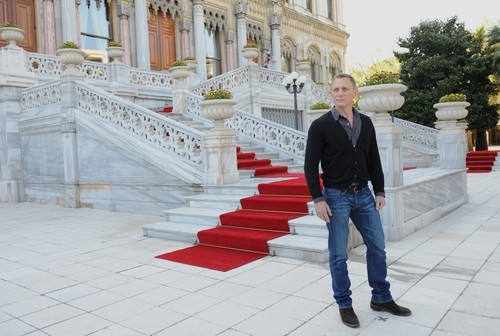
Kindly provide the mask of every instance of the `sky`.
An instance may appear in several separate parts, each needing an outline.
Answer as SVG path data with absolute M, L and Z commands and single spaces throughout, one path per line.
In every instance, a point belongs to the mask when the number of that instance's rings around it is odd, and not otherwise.
M 468 30 L 473 31 L 484 23 L 494 24 L 500 24 L 500 0 L 415 0 L 411 1 L 405 0 L 343 0 L 344 21 L 347 31 L 350 35 L 346 53 L 346 70 L 365 69 L 376 62 L 392 56 L 392 51 L 398 49 L 397 42 L 398 37 L 409 37 L 411 27 L 418 26 L 421 21 L 430 20 L 446 20 L 453 16 L 457 16 L 459 22 L 463 22 Z

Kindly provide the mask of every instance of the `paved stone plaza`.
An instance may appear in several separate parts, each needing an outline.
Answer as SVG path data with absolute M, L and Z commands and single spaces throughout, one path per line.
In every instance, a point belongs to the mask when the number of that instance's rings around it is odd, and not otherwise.
M 184 243 L 142 237 L 141 225 L 162 220 L 160 216 L 148 216 L 89 209 L 69 209 L 53 205 L 35 204 L 0 204 L 0 335 L 125 336 L 129 335 L 210 336 L 239 336 L 402 335 L 409 336 L 498 335 L 500 326 L 500 170 L 487 174 L 467 174 L 469 202 L 445 217 L 398 242 L 388 242 L 389 273 L 394 298 L 414 311 L 412 317 L 395 317 L 387 313 L 379 313 L 369 309 L 370 291 L 367 281 L 362 246 L 351 251 L 349 267 L 352 282 L 354 306 L 361 322 L 361 328 L 351 329 L 341 323 L 337 308 L 333 301 L 327 264 L 318 264 L 283 258 L 268 257 L 225 273 L 154 259 L 156 255 L 188 246 Z

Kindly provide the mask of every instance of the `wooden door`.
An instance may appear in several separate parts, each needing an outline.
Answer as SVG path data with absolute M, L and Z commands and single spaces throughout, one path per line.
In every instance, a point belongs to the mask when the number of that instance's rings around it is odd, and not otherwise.
M 8 22 L 12 22 L 16 24 L 20 27 L 25 30 L 25 38 L 18 45 L 26 50 L 30 52 L 37 52 L 36 38 L 35 7 L 34 0 L 0 0 L 0 23 Z M 0 47 L 6 46 L 6 41 L 0 40 Z
M 162 13 L 158 13 L 158 16 L 154 16 L 154 11 L 150 8 L 150 19 L 148 23 L 150 56 L 150 66 L 152 70 L 165 70 L 169 69 L 171 64 L 175 61 L 176 54 L 175 49 L 175 34 L 174 23 L 169 13 L 164 18 Z

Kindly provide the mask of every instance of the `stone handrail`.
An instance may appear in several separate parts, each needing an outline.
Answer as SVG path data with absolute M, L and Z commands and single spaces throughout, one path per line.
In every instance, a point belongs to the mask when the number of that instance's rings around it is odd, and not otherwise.
M 21 94 L 21 106 L 23 110 L 28 110 L 36 108 L 40 108 L 49 105 L 61 103 L 62 101 L 60 80 L 56 79 L 48 82 L 43 83 L 23 90 Z
M 59 78 L 64 70 L 64 66 L 60 61 L 58 56 L 47 55 L 35 53 L 27 53 L 27 57 L 26 68 L 29 72 L 33 72 L 43 78 L 45 77 L 49 79 Z M 84 75 L 86 80 L 105 81 L 109 81 L 109 68 L 108 64 L 97 62 L 86 61 L 81 65 L 76 67 L 81 70 Z
M 249 67 L 241 67 L 208 80 L 201 84 L 195 86 L 191 88 L 191 92 L 199 96 L 203 96 L 204 93 L 213 89 L 223 88 L 229 90 L 242 85 L 248 83 L 249 79 Z
M 148 109 L 139 106 L 130 102 L 98 89 L 84 82 L 78 82 L 76 89 L 78 98 L 77 105 L 79 109 L 97 116 L 119 127 L 124 131 L 135 135 L 150 143 L 167 151 L 172 154 L 190 161 L 193 165 L 202 166 L 201 146 L 203 141 L 203 133 L 176 121 L 162 116 Z
M 163 88 L 172 89 L 173 80 L 170 74 L 166 72 L 159 72 L 155 71 L 145 70 L 134 68 L 129 68 L 129 80 L 130 84 L 141 86 L 158 87 Z
M 437 138 L 439 131 L 436 129 L 401 119 L 395 117 L 393 122 L 403 128 L 403 141 L 419 145 L 430 149 L 437 152 L 438 147 L 438 143 Z

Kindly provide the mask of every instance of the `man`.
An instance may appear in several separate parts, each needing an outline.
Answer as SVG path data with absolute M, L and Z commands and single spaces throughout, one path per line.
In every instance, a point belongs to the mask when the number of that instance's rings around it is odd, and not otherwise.
M 387 269 L 384 236 L 379 212 L 385 205 L 384 177 L 373 124 L 370 118 L 359 113 L 353 106 L 353 102 L 358 93 L 354 78 L 346 73 L 334 76 L 330 92 L 334 102 L 334 107 L 311 124 L 308 134 L 304 168 L 308 187 L 314 202 L 317 216 L 326 222 L 329 234 L 328 241 L 330 267 L 334 297 L 339 308 L 342 323 L 354 328 L 359 327 L 359 321 L 352 307 L 350 283 L 347 267 L 348 224 L 350 218 L 362 236 L 367 249 L 366 255 L 368 279 L 372 292 L 370 307 L 377 311 L 386 311 L 399 316 L 411 315 L 410 309 L 397 305 L 393 300 L 390 290 L 390 284 L 386 279 Z M 321 190 L 318 168 L 321 162 L 322 172 L 321 177 L 324 188 Z M 373 187 L 375 198 L 367 184 L 370 180 Z
M 274 66 L 275 61 L 272 55 L 271 51 L 267 51 L 266 54 L 266 58 L 264 62 L 264 67 L 267 68 L 273 68 Z

